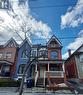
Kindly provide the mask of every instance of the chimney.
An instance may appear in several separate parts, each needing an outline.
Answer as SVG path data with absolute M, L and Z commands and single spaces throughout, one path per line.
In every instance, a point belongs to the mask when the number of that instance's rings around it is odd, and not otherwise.
M 71 55 L 71 49 L 68 50 L 69 58 Z

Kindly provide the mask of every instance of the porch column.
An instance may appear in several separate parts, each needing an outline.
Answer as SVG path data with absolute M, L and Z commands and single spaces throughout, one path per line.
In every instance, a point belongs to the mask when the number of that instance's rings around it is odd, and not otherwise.
M 49 70 L 49 61 L 48 63 L 48 72 Z
M 64 73 L 65 73 L 65 69 L 64 64 L 63 62 L 62 68 Z
M 35 73 L 37 70 L 37 63 L 35 66 Z
M 63 70 L 64 82 L 66 81 L 66 76 L 65 71 L 64 62 L 62 66 Z
M 35 64 L 35 86 L 36 86 L 38 75 L 37 68 L 37 64 Z

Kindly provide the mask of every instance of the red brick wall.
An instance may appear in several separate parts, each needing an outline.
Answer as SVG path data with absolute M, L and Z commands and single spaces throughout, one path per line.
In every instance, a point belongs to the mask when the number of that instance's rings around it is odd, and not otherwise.
M 50 56 L 51 52 L 52 51 L 56 51 L 58 54 L 58 59 L 62 59 L 61 49 L 56 48 L 58 49 L 54 48 L 48 48 L 48 59 L 51 59 L 51 54 Z
M 0 59 L 1 60 L 5 60 L 13 63 L 12 64 L 10 67 L 10 76 L 13 76 L 14 72 L 15 74 L 16 67 L 17 55 L 17 49 L 18 48 L 14 47 L 9 48 L 11 47 L 6 48 L 8 47 L 4 48 L 0 48 L 0 52 L 3 52 L 3 58 Z M 12 54 L 11 58 L 5 58 L 6 51 L 7 52 L 11 52 Z
M 17 49 L 14 47 L 12 48 L 0 48 L 0 52 L 3 52 L 3 58 L 1 59 L 0 60 L 6 60 L 14 63 L 16 52 Z M 6 51 L 7 52 L 11 52 L 12 54 L 11 58 L 5 58 Z
M 65 62 L 65 66 L 66 76 L 68 78 L 77 78 L 78 76 L 76 64 L 76 63 L 74 55 L 73 57 L 69 59 L 69 60 Z

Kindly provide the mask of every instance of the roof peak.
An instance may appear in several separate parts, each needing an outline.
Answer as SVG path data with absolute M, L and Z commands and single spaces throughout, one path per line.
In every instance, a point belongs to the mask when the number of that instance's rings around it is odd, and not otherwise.
M 59 40 L 54 34 L 49 40 L 47 43 L 47 46 L 54 38 L 61 47 L 62 45 L 62 44 Z

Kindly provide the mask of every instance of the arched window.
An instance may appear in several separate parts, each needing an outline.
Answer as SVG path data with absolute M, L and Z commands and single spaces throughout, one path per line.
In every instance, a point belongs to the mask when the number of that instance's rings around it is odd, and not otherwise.
M 58 52 L 54 51 L 51 51 L 51 59 L 58 59 Z
M 24 50 L 22 53 L 21 58 L 27 58 L 28 53 L 27 50 Z

